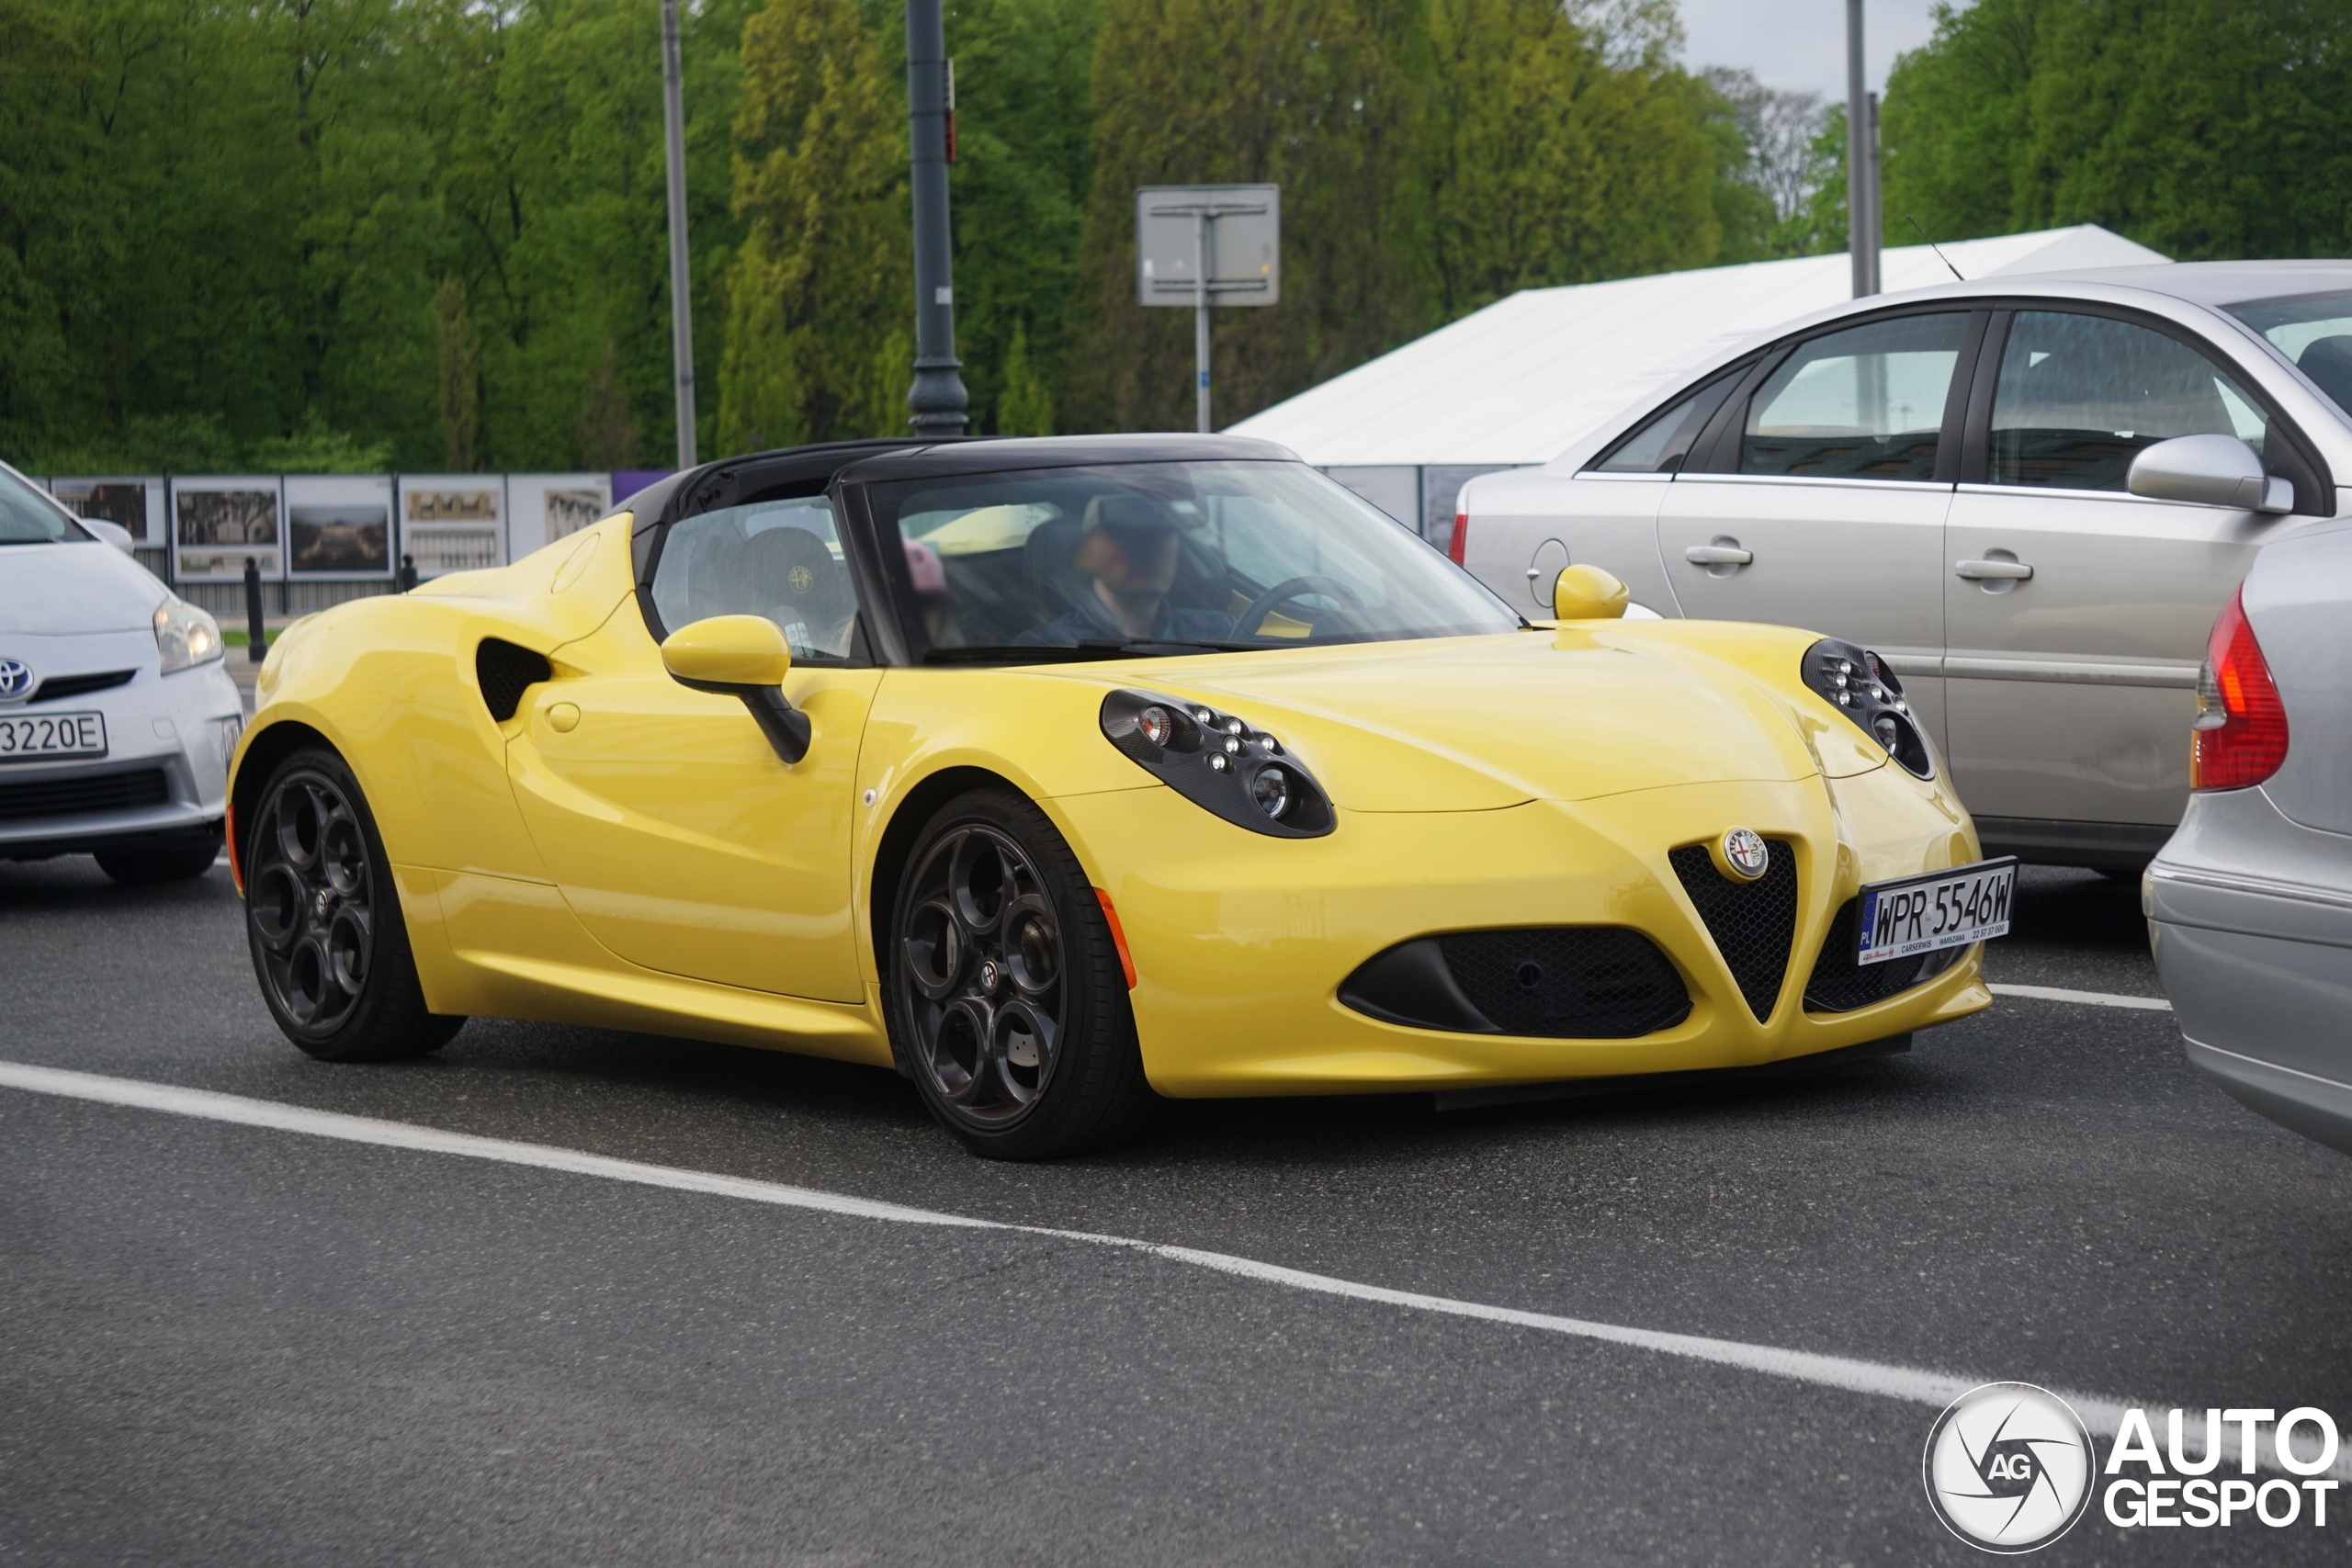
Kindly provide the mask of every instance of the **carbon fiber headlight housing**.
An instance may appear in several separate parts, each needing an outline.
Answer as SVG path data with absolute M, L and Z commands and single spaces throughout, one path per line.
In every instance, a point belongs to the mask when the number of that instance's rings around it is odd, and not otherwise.
M 1100 727 L 1110 742 L 1146 771 L 1208 811 L 1235 825 L 1270 836 L 1293 839 L 1324 836 L 1335 830 L 1336 817 L 1321 787 L 1276 739 L 1236 717 L 1195 702 L 1125 688 L 1107 694 L 1101 708 Z
M 1824 639 L 1811 646 L 1802 659 L 1804 683 L 1845 714 L 1905 771 L 1923 780 L 1934 777 L 1933 757 L 1903 694 L 1901 683 L 1883 657 L 1841 639 Z

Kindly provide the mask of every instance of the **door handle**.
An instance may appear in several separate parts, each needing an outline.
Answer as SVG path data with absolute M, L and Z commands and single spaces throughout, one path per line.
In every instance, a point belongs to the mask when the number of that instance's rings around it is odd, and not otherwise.
M 1962 579 L 1973 581 L 2024 581 L 2033 579 L 2034 570 L 2031 565 L 2015 560 L 1987 559 L 1962 559 L 1954 563 L 1955 575 Z
M 1710 544 L 1688 546 L 1684 552 L 1686 561 L 1697 565 L 1745 565 L 1752 563 L 1753 552 L 1735 547 Z

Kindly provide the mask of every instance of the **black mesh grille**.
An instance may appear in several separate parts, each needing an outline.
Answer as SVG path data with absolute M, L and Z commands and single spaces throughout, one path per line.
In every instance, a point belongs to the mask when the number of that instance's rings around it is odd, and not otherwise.
M 1668 859 L 1715 942 L 1752 1013 L 1760 1021 L 1769 1018 L 1778 999 L 1789 963 L 1798 897 L 1798 885 L 1792 847 L 1784 840 L 1768 840 L 1770 857 L 1766 875 L 1753 883 L 1735 883 L 1717 871 L 1705 845 L 1687 845 L 1671 851 Z
M 1965 948 L 1942 949 L 1913 963 L 1898 959 L 1862 967 L 1856 963 L 1859 898 L 1847 900 L 1833 921 L 1814 964 L 1804 990 L 1804 1007 L 1811 1011 L 1838 1012 L 1854 1010 L 1891 998 L 1939 974 L 1960 956 Z
M 0 782 L 0 821 L 119 810 L 164 805 L 171 799 L 167 776 L 161 768 L 92 776 Z
M 506 641 L 492 638 L 482 641 L 477 654 L 477 676 L 486 705 L 493 718 L 503 724 L 513 717 L 528 685 L 549 680 L 552 669 L 544 656 Z
M 1448 934 L 1439 940 L 1448 970 L 1467 998 L 1503 1032 L 1514 1035 L 1574 1038 L 1631 1038 L 1679 1024 L 1691 1010 L 1687 990 L 1674 966 L 1644 933 L 1623 927 L 1560 927 L 1495 930 Z

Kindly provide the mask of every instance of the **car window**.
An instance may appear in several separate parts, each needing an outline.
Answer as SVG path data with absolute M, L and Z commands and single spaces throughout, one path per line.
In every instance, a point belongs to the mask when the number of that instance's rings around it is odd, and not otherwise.
M 821 496 L 758 502 L 690 516 L 672 525 L 663 542 L 652 585 L 654 604 L 666 632 L 717 615 L 753 615 L 768 618 L 780 627 L 797 660 L 840 660 L 848 655 L 856 605 L 829 501 Z
M 1668 407 L 1623 440 L 1593 467 L 1596 471 L 1617 473 L 1673 473 L 1679 469 L 1695 440 L 1746 367 L 1720 378 Z
M 1996 484 L 2123 491 L 2132 460 L 2141 449 L 2162 440 L 2199 434 L 2236 434 L 2260 454 L 2267 446 L 2268 415 L 2242 386 L 2195 349 L 2151 328 L 2111 318 L 2063 312 L 2020 311 L 2014 318 L 2003 354 L 1992 407 L 1989 480 Z
M 1836 332 L 1803 344 L 1760 386 L 1750 400 L 1738 457 L 1740 473 L 1876 480 L 1933 480 L 1946 399 L 1966 331 L 1966 312 L 1940 312 L 1880 321 Z
M 1023 651 L 1138 642 L 1271 647 L 1511 631 L 1520 619 L 1459 568 L 1354 494 L 1297 463 L 1227 461 L 1126 464 L 947 477 L 876 485 L 868 492 L 886 551 L 894 525 L 911 594 L 908 618 L 919 651 L 952 659 L 967 649 L 1016 660 Z
M 0 545 L 90 540 L 93 536 L 76 525 L 60 506 L 6 468 L 0 468 Z
M 2224 308 L 2261 333 L 2313 382 L 2341 411 L 2352 415 L 2352 292 L 2333 292 L 2245 302 Z

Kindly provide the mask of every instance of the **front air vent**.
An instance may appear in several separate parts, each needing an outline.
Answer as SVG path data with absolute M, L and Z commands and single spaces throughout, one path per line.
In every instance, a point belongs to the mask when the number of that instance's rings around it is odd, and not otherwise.
M 171 797 L 167 775 L 161 768 L 130 772 L 0 783 L 0 820 L 16 820 L 132 809 L 166 805 Z
M 1386 950 L 1360 967 L 1340 987 L 1340 998 L 1346 1006 L 1387 1021 L 1425 1029 L 1546 1038 L 1621 1039 L 1645 1035 L 1680 1023 L 1690 1012 L 1690 996 L 1674 966 L 1645 935 L 1631 929 L 1612 927 L 1541 927 L 1487 930 L 1421 938 Z
M 1859 897 L 1848 900 L 1833 920 L 1804 987 L 1804 1004 L 1811 1012 L 1842 1012 L 1855 1010 L 1892 998 L 1942 973 L 1966 951 L 1964 946 L 1939 950 L 1913 962 L 1897 959 L 1866 966 L 1857 964 Z
M 1669 852 L 1669 861 L 1721 953 L 1751 1012 L 1760 1023 L 1770 1017 L 1781 994 L 1792 950 L 1798 897 L 1794 849 L 1785 840 L 1767 840 L 1770 854 L 1766 875 L 1752 883 L 1736 883 L 1716 870 L 1706 845 L 1686 845 Z
M 134 679 L 135 671 L 125 670 L 114 671 L 51 677 L 44 681 L 28 701 L 31 705 L 54 701 L 121 686 Z
M 551 679 L 552 670 L 547 659 L 541 654 L 502 639 L 485 638 L 477 652 L 477 677 L 485 705 L 494 720 L 503 724 L 513 718 L 527 687 Z

